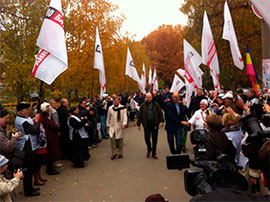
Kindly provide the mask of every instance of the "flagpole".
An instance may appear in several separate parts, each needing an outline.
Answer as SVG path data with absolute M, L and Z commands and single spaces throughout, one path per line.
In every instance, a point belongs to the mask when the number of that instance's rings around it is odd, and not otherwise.
M 92 84 L 91 95 L 93 98 L 94 94 L 93 96 L 94 84 L 94 73 L 95 73 L 93 68 L 92 79 Z
M 42 104 L 41 101 L 44 101 L 44 94 L 43 87 L 44 83 L 41 79 L 40 83 L 39 96 L 38 103 L 38 107 L 40 110 L 40 105 Z

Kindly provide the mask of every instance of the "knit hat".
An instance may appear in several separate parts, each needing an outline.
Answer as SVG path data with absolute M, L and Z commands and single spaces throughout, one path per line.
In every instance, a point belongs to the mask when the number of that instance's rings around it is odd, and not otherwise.
M 49 103 L 45 102 L 41 104 L 40 109 L 43 113 L 44 111 L 45 113 L 47 106 L 51 105 Z
M 0 167 L 1 167 L 8 163 L 9 160 L 4 156 L 2 155 L 0 155 Z
M 200 104 L 204 104 L 208 106 L 208 101 L 206 99 L 202 99 L 200 103 Z
M 24 109 L 26 109 L 30 107 L 30 104 L 28 104 L 24 102 L 20 103 L 19 103 L 16 108 L 18 112 Z

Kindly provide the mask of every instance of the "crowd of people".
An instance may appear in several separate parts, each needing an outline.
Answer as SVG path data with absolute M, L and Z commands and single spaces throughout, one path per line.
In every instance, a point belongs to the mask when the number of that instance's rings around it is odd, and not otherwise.
M 15 121 L 14 132 L 7 133 L 7 125 L 9 121 L 9 111 L 4 108 L 0 108 L 0 196 L 7 201 L 12 200 L 13 195 L 9 193 L 18 185 L 21 178 L 23 178 L 23 187 L 25 196 L 40 196 L 39 188 L 33 186 L 43 186 L 47 180 L 41 176 L 41 166 L 46 164 L 46 174 L 51 175 L 59 174 L 57 167 L 63 166 L 57 161 L 65 159 L 71 161 L 74 167 L 81 168 L 85 166 L 85 161 L 89 160 L 91 156 L 89 150 L 96 148 L 101 141 L 110 139 L 112 153 L 111 160 L 124 157 L 123 148 L 126 129 L 133 123 L 140 131 L 142 124 L 144 131 L 144 137 L 146 145 L 146 158 L 158 159 L 157 150 L 158 135 L 159 129 L 165 125 L 170 154 L 180 154 L 186 151 L 186 142 L 188 131 L 193 130 L 206 130 L 208 134 L 208 140 L 205 145 L 208 158 L 214 161 L 221 153 L 228 155 L 230 161 L 241 168 L 240 172 L 253 184 L 257 184 L 262 170 L 264 182 L 270 191 L 269 166 L 269 158 L 270 148 L 265 146 L 260 157 L 264 162 L 268 162 L 268 168 L 261 167 L 253 163 L 241 148 L 249 132 L 242 129 L 241 119 L 254 113 L 260 120 L 263 113 L 270 113 L 267 94 L 256 95 L 254 89 L 249 89 L 247 96 L 240 89 L 235 92 L 228 90 L 217 93 L 213 91 L 205 92 L 201 89 L 197 89 L 191 100 L 189 107 L 186 106 L 185 99 L 177 92 L 171 94 L 167 87 L 164 92 L 155 92 L 144 95 L 142 93 L 132 94 L 97 96 L 90 98 L 82 97 L 77 105 L 69 108 L 69 101 L 63 98 L 60 102 L 60 107 L 54 99 L 40 104 L 33 104 L 31 108 L 28 103 L 18 103 Z M 261 125 L 264 131 L 269 130 L 267 126 Z M 265 144 L 270 144 L 268 139 Z

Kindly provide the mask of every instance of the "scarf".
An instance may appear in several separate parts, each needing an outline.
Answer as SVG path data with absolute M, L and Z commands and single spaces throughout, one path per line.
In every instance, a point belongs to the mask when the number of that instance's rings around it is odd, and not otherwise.
M 120 111 L 126 108 L 124 107 L 119 107 L 118 109 L 119 104 L 118 106 L 114 106 L 111 108 L 115 111 L 117 111 L 117 120 L 119 123 L 121 119 L 121 115 Z

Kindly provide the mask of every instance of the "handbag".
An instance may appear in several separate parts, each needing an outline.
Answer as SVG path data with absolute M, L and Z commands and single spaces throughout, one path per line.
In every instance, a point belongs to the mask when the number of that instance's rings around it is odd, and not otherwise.
M 41 148 L 46 147 L 47 141 L 46 137 L 45 130 L 42 124 L 40 124 L 40 134 L 38 136 L 37 140 Z

